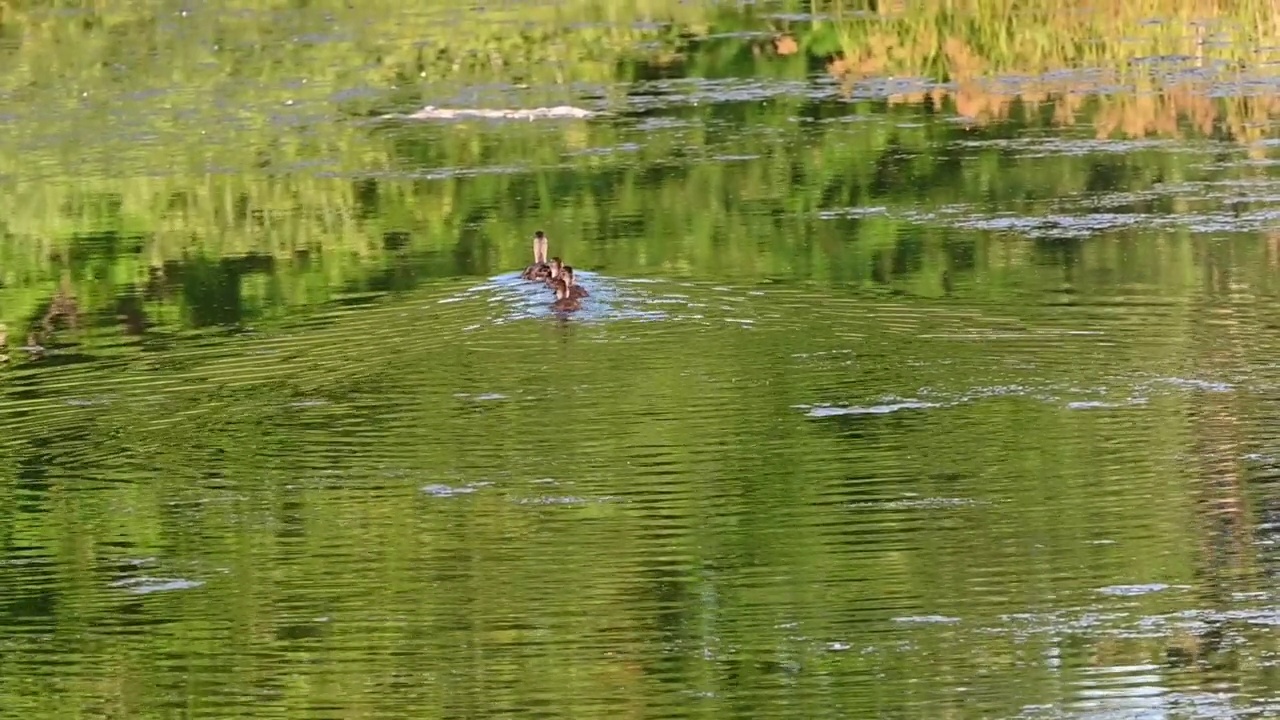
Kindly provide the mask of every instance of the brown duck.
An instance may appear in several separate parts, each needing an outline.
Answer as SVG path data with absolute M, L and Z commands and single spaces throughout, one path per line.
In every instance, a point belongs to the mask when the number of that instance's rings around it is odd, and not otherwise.
M 580 301 L 576 298 L 572 297 L 570 293 L 570 287 L 563 278 L 556 281 L 553 285 L 556 298 L 551 307 L 557 311 L 570 312 L 580 309 Z
M 525 280 L 544 280 L 550 277 L 551 267 L 547 260 L 548 240 L 543 231 L 538 230 L 533 235 L 534 262 L 522 272 L 521 278 Z
M 562 266 L 560 274 L 566 287 L 566 291 L 569 298 L 578 299 L 589 296 L 589 292 L 583 287 L 576 284 L 574 270 L 571 266 Z
M 546 285 L 554 290 L 555 283 L 563 277 L 563 270 L 564 266 L 560 257 L 552 257 L 548 263 L 549 269 L 549 273 L 546 279 Z

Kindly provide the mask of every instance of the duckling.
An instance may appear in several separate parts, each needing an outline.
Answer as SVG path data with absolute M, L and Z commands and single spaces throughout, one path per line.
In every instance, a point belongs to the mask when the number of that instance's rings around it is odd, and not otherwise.
M 525 280 L 542 280 L 548 278 L 551 269 L 547 261 L 548 239 L 542 230 L 538 230 L 533 235 L 534 263 L 528 266 L 521 274 L 521 278 Z
M 562 276 L 564 266 L 562 260 L 558 257 L 553 257 L 548 264 L 549 272 L 545 281 L 548 287 L 554 289 L 555 284 Z
M 561 271 L 569 298 L 578 299 L 589 296 L 589 292 L 581 286 L 575 284 L 575 277 L 573 267 L 565 265 Z
M 564 312 L 571 312 L 580 309 L 580 302 L 575 298 L 571 297 L 569 287 L 563 279 L 557 280 L 553 285 L 555 291 L 556 299 L 552 305 L 553 310 Z

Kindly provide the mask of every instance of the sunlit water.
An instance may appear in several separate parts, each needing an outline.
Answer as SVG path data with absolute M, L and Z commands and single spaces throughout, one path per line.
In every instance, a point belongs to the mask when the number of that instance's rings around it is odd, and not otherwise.
M 1280 712 L 1279 565 L 1279 255 L 1269 236 L 1280 201 L 1271 167 L 1226 140 L 1126 141 L 1007 124 L 976 131 L 918 108 L 846 104 L 818 74 L 805 78 L 664 78 L 581 92 L 580 105 L 611 114 L 586 120 L 351 121 L 318 94 L 273 116 L 255 159 L 211 171 L 202 160 L 156 194 L 155 224 L 136 217 L 150 183 L 169 171 L 173 138 L 113 145 L 142 125 L 98 125 L 25 107 L 0 156 L 34 152 L 32 164 L 13 167 L 15 194 L 70 203 L 10 231 L 0 305 L 10 334 L 0 389 L 0 715 L 16 717 L 949 717 L 1074 718 L 1257 717 Z M 592 293 L 575 312 L 555 311 L 547 288 L 519 281 L 531 230 L 543 227 Z M 274 143 L 301 136 L 342 142 L 309 165 L 271 166 Z M 86 158 L 115 152 L 120 173 L 78 172 L 56 153 L 65 132 L 83 132 Z M 532 99 L 520 88 L 441 89 L 433 104 Z M 83 313 L 76 327 L 39 322 L 66 278 Z M 212 146 L 236 157 L 218 108 L 172 122 L 210 121 Z M 126 118 L 159 117 L 155 101 L 133 95 L 116 110 Z M 886 146 L 868 146 L 868 125 L 897 136 Z M 46 253 L 35 228 L 68 242 Z M 465 140 L 487 151 L 440 156 Z M 333 22 L 290 13 L 300 29 Z

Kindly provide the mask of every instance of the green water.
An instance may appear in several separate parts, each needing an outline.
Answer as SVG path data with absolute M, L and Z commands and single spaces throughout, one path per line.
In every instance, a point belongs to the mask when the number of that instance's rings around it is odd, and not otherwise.
M 957 122 L 952 106 L 894 102 L 872 82 L 847 99 L 816 58 L 759 51 L 775 9 L 693 4 L 649 28 L 659 10 L 586 5 L 521 25 L 517 5 L 473 13 L 247 3 L 192 7 L 166 2 L 95 11 L 63 6 L 10 13 L 0 43 L 15 70 L 0 86 L 0 319 L 9 334 L 0 373 L 0 716 L 20 718 L 695 717 L 1256 717 L 1280 708 L 1278 604 L 1280 268 L 1274 148 L 1218 135 L 1099 140 L 1089 123 L 1061 128 L 1036 111 L 988 124 Z M 577 313 L 553 313 L 548 290 L 517 280 L 539 227 L 592 293 Z M 452 107 L 574 105 L 608 113 L 594 119 L 460 122 L 377 120 L 429 104 Z M 454 63 L 477 47 L 508 59 L 499 70 Z M 531 45 L 501 45 L 503 22 L 526 28 Z M 47 315 L 72 303 L 77 323 Z M 674 47 L 684 64 L 655 59 Z

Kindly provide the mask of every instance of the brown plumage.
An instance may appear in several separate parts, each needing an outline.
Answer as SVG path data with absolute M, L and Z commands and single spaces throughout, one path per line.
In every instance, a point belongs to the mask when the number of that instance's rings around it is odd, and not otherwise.
M 552 306 L 554 310 L 566 312 L 574 311 L 580 308 L 580 303 L 578 299 L 571 297 L 569 287 L 563 279 L 559 279 L 552 284 L 556 294 L 556 298 Z
M 573 267 L 565 265 L 561 270 L 567 290 L 568 297 L 578 299 L 589 296 L 589 292 L 581 286 L 576 284 Z
M 548 287 L 554 288 L 554 284 L 561 278 L 562 274 L 563 263 L 559 257 L 553 257 L 548 264 L 549 268 L 549 272 L 545 280 Z
M 543 280 L 550 276 L 550 266 L 547 260 L 548 239 L 543 231 L 539 230 L 534 233 L 533 241 L 534 257 L 534 263 L 528 266 L 521 274 L 521 278 L 527 280 Z

